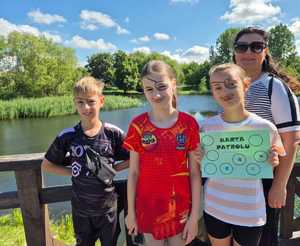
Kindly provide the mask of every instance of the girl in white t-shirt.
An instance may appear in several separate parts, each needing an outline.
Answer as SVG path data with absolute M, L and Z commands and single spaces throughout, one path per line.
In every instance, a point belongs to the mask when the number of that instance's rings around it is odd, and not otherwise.
M 210 178 L 205 182 L 204 191 L 204 219 L 212 246 L 230 246 L 233 238 L 233 245 L 254 246 L 258 245 L 262 231 L 262 227 L 266 221 L 266 212 L 265 201 L 261 179 L 240 179 Z M 269 163 L 273 166 L 279 165 L 279 160 L 278 155 L 285 156 L 285 152 L 280 137 L 275 126 L 270 122 L 254 114 L 249 112 L 245 109 L 244 100 L 245 92 L 249 86 L 249 81 L 244 70 L 240 67 L 234 64 L 223 64 L 213 67 L 210 71 L 210 84 L 212 93 L 214 98 L 223 109 L 222 113 L 216 116 L 206 119 L 201 125 L 201 132 L 218 131 L 234 131 L 264 129 L 268 129 L 270 133 L 270 142 L 272 145 L 269 156 Z

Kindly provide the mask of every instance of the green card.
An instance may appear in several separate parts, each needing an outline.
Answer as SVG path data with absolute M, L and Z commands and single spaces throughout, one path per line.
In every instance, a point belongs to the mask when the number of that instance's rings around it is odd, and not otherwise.
M 262 130 L 236 131 L 214 131 L 206 133 L 201 132 L 201 142 L 203 149 L 204 147 L 205 155 L 201 162 L 202 176 L 205 177 L 242 178 L 252 179 L 267 178 L 273 178 L 273 173 L 271 165 L 267 162 L 269 154 L 270 145 L 269 132 L 266 128 Z

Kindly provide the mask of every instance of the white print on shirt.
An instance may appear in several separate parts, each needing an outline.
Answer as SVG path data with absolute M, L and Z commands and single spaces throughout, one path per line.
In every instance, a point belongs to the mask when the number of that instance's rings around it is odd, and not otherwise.
M 82 146 L 80 145 L 76 146 L 71 146 L 72 154 L 73 157 L 80 157 L 84 154 L 84 150 Z
M 72 163 L 72 175 L 73 177 L 77 177 L 80 173 L 81 169 L 82 166 L 78 163 L 76 161 Z

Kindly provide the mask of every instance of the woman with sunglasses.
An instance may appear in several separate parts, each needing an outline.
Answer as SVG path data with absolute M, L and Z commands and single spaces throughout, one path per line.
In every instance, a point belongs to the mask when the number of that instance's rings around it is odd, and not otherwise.
M 276 168 L 273 180 L 263 180 L 264 189 L 266 201 L 267 222 L 264 228 L 260 243 L 261 246 L 278 245 L 278 232 L 279 208 L 285 206 L 286 198 L 286 188 L 289 177 L 292 170 L 297 148 L 297 141 L 300 135 L 300 118 L 299 107 L 297 99 L 290 88 L 300 87 L 296 80 L 278 69 L 275 65 L 272 60 L 267 46 L 268 42 L 268 34 L 263 30 L 251 27 L 240 30 L 234 40 L 234 48 L 233 61 L 244 69 L 251 80 L 251 84 L 246 95 L 246 109 L 270 121 L 275 124 L 279 132 L 287 154 L 286 156 L 280 158 L 280 165 Z

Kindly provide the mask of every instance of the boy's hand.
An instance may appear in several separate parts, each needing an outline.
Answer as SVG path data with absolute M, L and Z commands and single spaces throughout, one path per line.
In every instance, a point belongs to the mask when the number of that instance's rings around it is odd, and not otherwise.
M 277 151 L 276 150 L 276 146 L 274 145 L 272 145 L 271 149 L 270 149 L 268 161 L 271 165 L 273 168 L 279 165 L 279 156 Z
M 131 235 L 137 235 L 138 233 L 138 228 L 136 220 L 135 215 L 132 215 L 128 214 L 125 219 L 125 223 L 128 230 L 128 234 Z
M 182 237 L 185 241 L 185 245 L 189 244 L 197 235 L 198 231 L 198 220 L 191 217 L 187 220 L 187 221 L 184 228 L 183 232 Z

